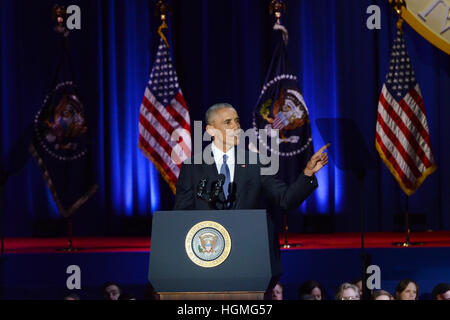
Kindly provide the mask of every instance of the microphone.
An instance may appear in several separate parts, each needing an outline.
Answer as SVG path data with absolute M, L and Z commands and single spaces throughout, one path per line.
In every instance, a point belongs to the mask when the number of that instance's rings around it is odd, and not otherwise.
M 217 183 L 221 183 L 222 188 L 225 181 L 225 175 L 223 174 L 219 174 L 218 177 Z
M 214 187 L 214 189 L 212 195 L 212 199 L 216 200 L 217 199 L 219 198 L 221 192 L 223 192 L 223 187 L 225 180 L 225 175 L 223 174 L 219 174 L 218 179 L 215 184 Z
M 197 190 L 196 195 L 198 198 L 203 199 L 204 197 L 205 192 L 208 180 L 207 178 L 202 178 L 199 182 L 197 186 Z

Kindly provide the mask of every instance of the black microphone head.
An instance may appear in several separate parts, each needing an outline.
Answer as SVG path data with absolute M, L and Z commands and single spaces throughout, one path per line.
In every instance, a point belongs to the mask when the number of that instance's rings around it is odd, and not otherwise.
M 205 187 L 207 183 L 208 179 L 206 178 L 202 178 L 199 183 L 200 186 Z
M 208 179 L 206 178 L 202 178 L 199 182 L 197 186 L 197 196 L 198 198 L 202 198 L 206 188 Z
M 222 188 L 225 182 L 225 175 L 223 174 L 219 174 L 216 185 L 217 188 Z
M 218 198 L 221 192 L 223 192 L 223 190 L 222 190 L 225 180 L 225 175 L 223 174 L 219 174 L 218 178 L 212 186 L 213 189 L 212 193 L 212 197 L 216 199 Z

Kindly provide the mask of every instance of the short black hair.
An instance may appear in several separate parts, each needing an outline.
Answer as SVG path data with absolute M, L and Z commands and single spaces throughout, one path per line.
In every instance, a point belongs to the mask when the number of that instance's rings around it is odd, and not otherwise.
M 223 102 L 221 103 L 217 103 L 208 108 L 208 109 L 205 114 L 206 125 L 211 125 L 212 123 L 211 119 L 216 112 L 221 109 L 227 108 L 235 110 L 235 109 L 232 105 L 228 103 Z
M 437 300 L 437 296 L 446 292 L 450 290 L 450 283 L 439 283 L 433 288 L 432 293 L 432 300 Z

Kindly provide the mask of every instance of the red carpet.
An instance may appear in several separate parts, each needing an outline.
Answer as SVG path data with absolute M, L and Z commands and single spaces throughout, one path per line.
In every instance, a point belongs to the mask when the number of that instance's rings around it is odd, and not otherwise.
M 149 250 L 150 246 L 150 239 L 145 237 L 136 238 L 130 237 L 123 238 L 117 237 L 79 237 L 73 239 L 73 247 L 79 249 L 77 252 L 144 252 Z M 288 234 L 288 244 L 301 244 L 301 246 L 287 249 L 288 250 L 319 249 L 341 249 L 360 248 L 361 240 L 360 233 L 338 233 L 334 234 Z M 5 238 L 5 253 L 9 254 L 14 253 L 40 253 L 49 252 L 65 253 L 68 251 L 57 251 L 57 249 L 62 249 L 68 246 L 67 239 L 63 238 Z M 422 242 L 425 244 L 416 247 L 450 247 L 450 231 L 436 231 L 432 232 L 412 232 L 410 242 Z M 365 248 L 396 248 L 391 243 L 405 241 L 405 233 L 381 232 L 383 233 L 365 233 Z M 280 244 L 284 245 L 284 236 L 280 234 Z

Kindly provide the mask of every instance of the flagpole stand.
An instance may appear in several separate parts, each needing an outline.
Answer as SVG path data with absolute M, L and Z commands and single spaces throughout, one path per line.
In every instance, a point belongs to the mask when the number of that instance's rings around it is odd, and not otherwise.
M 67 247 L 63 248 L 57 248 L 56 251 L 69 252 L 75 252 L 81 250 L 81 249 L 73 247 L 73 243 L 72 239 L 73 231 L 72 217 L 70 216 L 69 216 L 66 221 L 67 221 Z
M 282 246 L 283 249 L 290 248 L 300 247 L 303 245 L 301 244 L 289 244 L 288 241 L 288 227 L 287 218 L 287 214 L 284 210 L 283 215 L 283 220 L 284 238 L 284 243 Z
M 405 220 L 405 226 L 406 238 L 404 242 L 395 242 L 391 244 L 394 246 L 406 247 L 415 246 L 420 246 L 426 244 L 422 242 L 411 242 L 410 239 L 410 233 L 411 233 L 409 225 L 409 196 L 407 196 L 406 201 Z

